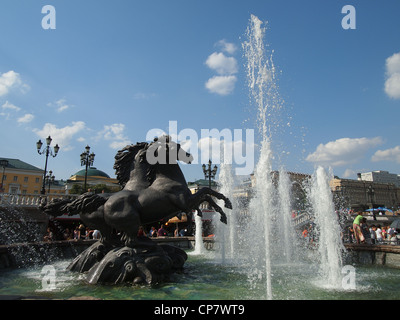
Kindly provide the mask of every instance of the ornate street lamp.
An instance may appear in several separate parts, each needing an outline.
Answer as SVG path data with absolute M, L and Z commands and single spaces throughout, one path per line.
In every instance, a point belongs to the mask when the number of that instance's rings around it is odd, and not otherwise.
M 374 209 L 373 198 L 373 197 L 375 193 L 375 191 L 373 187 L 371 186 L 373 185 L 369 185 L 369 186 L 366 192 L 370 196 L 372 209 L 373 219 L 377 221 Z
M 50 147 L 51 141 L 52 143 L 52 139 L 49 135 L 47 139 L 46 137 L 46 146 L 43 150 L 43 152 L 41 149 L 43 144 L 40 139 L 36 144 L 38 154 L 40 155 L 45 154 L 46 159 L 45 162 L 45 167 L 43 175 L 43 182 L 41 192 L 42 195 L 46 194 L 45 193 L 45 186 L 47 170 L 47 168 L 48 158 L 50 154 L 52 157 L 56 157 L 58 153 L 60 148 L 57 143 L 54 149 L 54 154 L 53 151 Z
M 84 192 L 88 191 L 87 190 L 87 172 L 89 167 L 93 165 L 95 156 L 96 155 L 92 152 L 90 155 L 90 147 L 87 145 L 85 148 L 85 152 L 84 152 L 80 155 L 81 165 L 81 166 L 85 166 L 85 173 Z
M 1 160 L 0 161 L 0 166 L 4 167 L 3 168 L 3 171 L 1 183 L 0 192 L 4 192 L 4 186 L 3 182 L 4 184 L 5 174 L 5 169 L 8 165 L 8 160 L 3 159 Z
M 55 180 L 55 176 L 54 176 L 52 171 L 50 170 L 48 174 L 47 176 L 46 174 L 46 180 L 48 183 L 48 193 L 50 193 L 50 186 L 52 182 L 53 184 Z
M 211 190 L 211 179 L 214 179 L 218 169 L 219 168 L 215 165 L 213 169 L 211 169 L 211 167 L 212 163 L 210 159 L 208 163 L 208 167 L 207 169 L 205 164 L 202 165 L 203 172 L 205 176 L 206 177 L 204 178 L 209 180 L 209 187 Z

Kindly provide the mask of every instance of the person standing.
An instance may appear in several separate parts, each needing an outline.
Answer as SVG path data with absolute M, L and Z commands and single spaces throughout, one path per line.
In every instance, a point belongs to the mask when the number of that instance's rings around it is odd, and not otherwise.
M 357 244 L 364 243 L 365 243 L 365 239 L 361 229 L 361 224 L 363 217 L 360 211 L 354 220 L 353 223 L 353 228 L 355 237 Z
M 93 239 L 99 239 L 101 238 L 101 234 L 99 230 L 96 229 L 94 230 L 92 235 Z
M 155 227 L 153 226 L 152 226 L 150 231 L 149 233 L 150 237 L 157 237 L 157 231 Z
M 369 230 L 370 231 L 371 239 L 371 244 L 375 244 L 376 242 L 376 234 L 375 229 L 376 229 L 375 225 L 372 225 Z
M 376 232 L 376 239 L 378 243 L 382 243 L 383 241 L 382 230 L 380 226 L 381 225 L 378 225 L 375 232 Z
M 158 231 L 158 236 L 167 236 L 167 232 L 164 228 L 164 224 L 162 224 L 160 229 Z
M 372 243 L 371 239 L 371 235 L 367 224 L 367 219 L 365 218 L 363 218 L 361 223 L 361 227 L 362 233 L 365 239 L 365 243 L 370 244 Z

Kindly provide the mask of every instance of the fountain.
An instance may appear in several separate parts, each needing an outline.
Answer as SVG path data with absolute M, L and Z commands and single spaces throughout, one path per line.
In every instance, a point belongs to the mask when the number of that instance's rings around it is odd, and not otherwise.
M 257 122 L 261 138 L 259 157 L 254 174 L 255 185 L 254 194 L 249 205 L 250 214 L 246 223 L 246 235 L 244 239 L 233 240 L 232 248 L 245 254 L 238 261 L 247 271 L 249 281 L 252 287 L 261 289 L 264 294 L 263 298 L 270 300 L 274 298 L 273 286 L 274 266 L 278 263 L 283 263 L 292 269 L 301 266 L 293 252 L 299 251 L 296 247 L 295 231 L 291 222 L 291 182 L 282 165 L 279 171 L 274 173 L 273 168 L 274 154 L 272 145 L 273 135 L 276 131 L 274 120 L 282 109 L 282 103 L 280 98 L 276 81 L 276 69 L 273 62 L 272 55 L 267 56 L 264 42 L 266 28 L 256 16 L 252 15 L 246 35 L 247 39 L 243 44 L 244 54 L 247 61 L 247 79 L 250 95 L 250 100 L 255 106 L 257 110 Z M 336 218 L 328 178 L 322 168 L 318 168 L 310 188 L 309 199 L 312 204 L 311 208 L 315 216 L 315 222 L 320 232 L 319 251 L 321 257 L 319 266 L 321 279 L 324 285 L 336 287 L 341 280 L 341 245 L 339 225 Z M 226 172 L 221 170 L 220 181 L 224 194 L 232 195 L 232 180 L 225 177 Z M 224 237 L 226 233 L 226 228 L 220 228 L 220 236 Z M 236 247 L 236 243 L 240 243 L 241 249 Z M 220 166 L 225 169 L 225 164 Z
M 203 242 L 202 217 L 198 215 L 198 214 L 197 210 L 194 214 L 195 218 L 195 250 L 190 254 L 197 255 L 204 255 L 206 251 L 206 249 Z
M 224 162 L 222 158 L 222 162 L 220 166 L 219 183 L 221 187 L 220 191 L 230 199 L 232 199 L 233 209 L 228 212 L 228 221 L 226 225 L 224 224 L 216 223 L 214 226 L 216 238 L 216 242 L 218 243 L 219 253 L 215 253 L 215 261 L 224 264 L 235 264 L 239 258 L 238 249 L 239 251 L 238 240 L 239 232 L 237 216 L 239 205 L 233 194 L 233 190 L 236 184 L 233 172 L 232 165 Z
M 318 167 L 313 175 L 309 192 L 309 197 L 311 201 L 312 210 L 315 217 L 315 223 L 318 228 L 318 250 L 320 258 L 320 274 L 322 285 L 331 288 L 341 288 L 342 284 L 342 254 L 345 250 L 342 243 L 338 218 L 336 214 L 329 182 L 333 176 L 327 174 L 323 167 Z
M 283 248 L 282 252 L 285 258 L 285 263 L 290 263 L 294 258 L 295 240 L 296 242 L 294 230 L 291 219 L 291 183 L 288 175 L 282 166 L 279 172 L 279 183 L 278 187 L 279 207 L 279 212 L 277 216 L 277 222 L 280 227 L 279 234 L 283 235 Z
M 144 167 L 143 155 L 148 149 L 160 151 L 168 139 L 149 144 L 141 143 L 129 146 L 117 155 L 117 159 L 134 161 L 136 173 L 140 171 L 142 180 L 124 167 L 117 165 L 124 190 L 114 198 L 109 195 L 97 195 L 85 194 L 71 202 L 56 201 L 52 203 L 43 203 L 43 209 L 50 214 L 73 213 L 79 208 L 83 220 L 89 226 L 93 224 L 103 229 L 104 238 L 76 257 L 75 261 L 64 260 L 52 261 L 52 267 L 44 269 L 42 265 L 0 273 L 0 294 L 31 295 L 60 299 L 64 299 L 79 295 L 85 295 L 108 299 L 200 300 L 222 299 L 372 299 L 381 298 L 400 299 L 400 293 L 393 289 L 393 282 L 397 282 L 400 277 L 400 270 L 395 269 L 363 266 L 357 266 L 357 285 L 355 289 L 345 289 L 341 287 L 343 260 L 339 225 L 335 213 L 329 183 L 330 176 L 322 166 L 316 169 L 309 184 L 305 187 L 309 213 L 313 216 L 318 238 L 317 250 L 303 248 L 296 242 L 291 217 L 291 183 L 284 166 L 280 165 L 279 174 L 273 173 L 274 151 L 272 145 L 275 127 L 271 120 L 282 107 L 277 88 L 272 55 L 267 58 L 263 39 L 265 35 L 263 24 L 256 16 L 252 15 L 243 48 L 247 59 L 247 75 L 251 101 L 255 103 L 258 113 L 257 117 L 261 138 L 258 162 L 255 169 L 255 182 L 254 195 L 248 207 L 248 214 L 240 218 L 241 226 L 237 228 L 239 217 L 238 205 L 233 203 L 233 210 L 228 212 L 227 226 L 218 222 L 216 226 L 216 241 L 219 245 L 213 256 L 204 254 L 201 235 L 201 218 L 195 214 L 196 228 L 196 248 L 191 254 L 166 246 L 157 246 L 135 236 L 131 229 L 135 230 L 139 225 L 136 218 L 142 223 L 149 222 L 140 213 L 129 219 L 104 223 L 104 217 L 112 221 L 114 211 L 104 212 L 107 208 L 126 200 L 126 195 L 135 196 L 131 189 L 135 184 L 148 185 L 149 175 L 155 171 Z M 226 221 L 221 205 L 214 203 L 210 196 L 217 196 L 228 208 L 232 206 L 227 198 L 233 199 L 233 188 L 235 181 L 230 164 L 222 163 L 220 172 L 221 194 L 203 188 L 194 198 L 188 197 L 185 204 L 191 210 L 198 210 L 201 201 L 208 201 L 221 215 L 221 220 Z M 43 270 L 49 270 L 57 277 L 53 286 L 43 286 Z M 125 233 L 121 239 L 109 232 L 110 227 L 119 227 Z M 178 213 L 175 208 L 171 208 L 168 218 Z M 125 284 L 149 284 L 153 285 L 130 286 Z M 96 285 L 104 283 L 114 283 L 112 286 Z M 169 150 L 179 147 L 171 144 Z M 163 189 L 152 192 L 162 193 Z M 137 208 L 128 208 L 136 212 Z
M 221 221 L 226 223 L 226 215 L 210 196 L 211 195 L 224 201 L 225 207 L 231 208 L 230 200 L 223 195 L 209 188 L 204 188 L 193 195 L 190 191 L 182 172 L 177 162 L 179 160 L 189 163 L 193 161 L 193 157 L 181 149 L 180 145 L 172 141 L 170 136 L 164 136 L 154 139 L 152 143 L 141 142 L 134 145 L 129 145 L 116 153 L 114 166 L 118 180 L 123 188 L 120 192 L 108 194 L 104 193 L 98 194 L 86 193 L 76 199 L 54 199 L 48 204 L 45 197 L 40 209 L 49 215 L 56 216 L 66 213 L 70 215 L 79 214 L 84 224 L 101 232 L 101 239 L 79 255 L 74 260 L 67 269 L 81 273 L 86 273 L 87 282 L 91 284 L 119 284 L 124 283 L 143 284 L 155 284 L 169 280 L 170 275 L 176 271 L 181 270 L 187 258 L 187 254 L 180 248 L 164 244 L 157 245 L 149 238 L 138 235 L 139 226 L 157 222 L 161 219 L 169 219 L 179 214 L 183 211 L 188 214 L 194 209 L 198 209 L 202 202 L 207 201 L 221 216 Z M 113 230 L 118 230 L 122 236 L 117 235 Z M 197 245 L 200 249 L 201 238 Z M 196 229 L 201 232 L 201 226 Z

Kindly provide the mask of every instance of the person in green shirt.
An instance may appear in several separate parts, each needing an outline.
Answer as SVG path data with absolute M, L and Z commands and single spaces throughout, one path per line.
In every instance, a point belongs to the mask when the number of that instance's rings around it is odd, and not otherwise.
M 355 237 L 355 238 L 358 244 L 363 243 L 365 243 L 365 239 L 363 234 L 362 233 L 361 227 L 360 225 L 362 221 L 363 217 L 360 211 L 357 215 L 353 222 L 353 229 Z

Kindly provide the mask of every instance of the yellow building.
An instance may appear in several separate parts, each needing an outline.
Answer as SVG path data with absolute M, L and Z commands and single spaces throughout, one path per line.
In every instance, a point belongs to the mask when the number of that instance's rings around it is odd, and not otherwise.
M 0 176 L 2 185 L 1 188 L 1 192 L 15 194 L 39 194 L 42 186 L 43 173 L 43 169 L 38 168 L 31 165 L 18 159 L 0 158 L 0 162 L 1 164 L 0 169 L 1 171 Z

